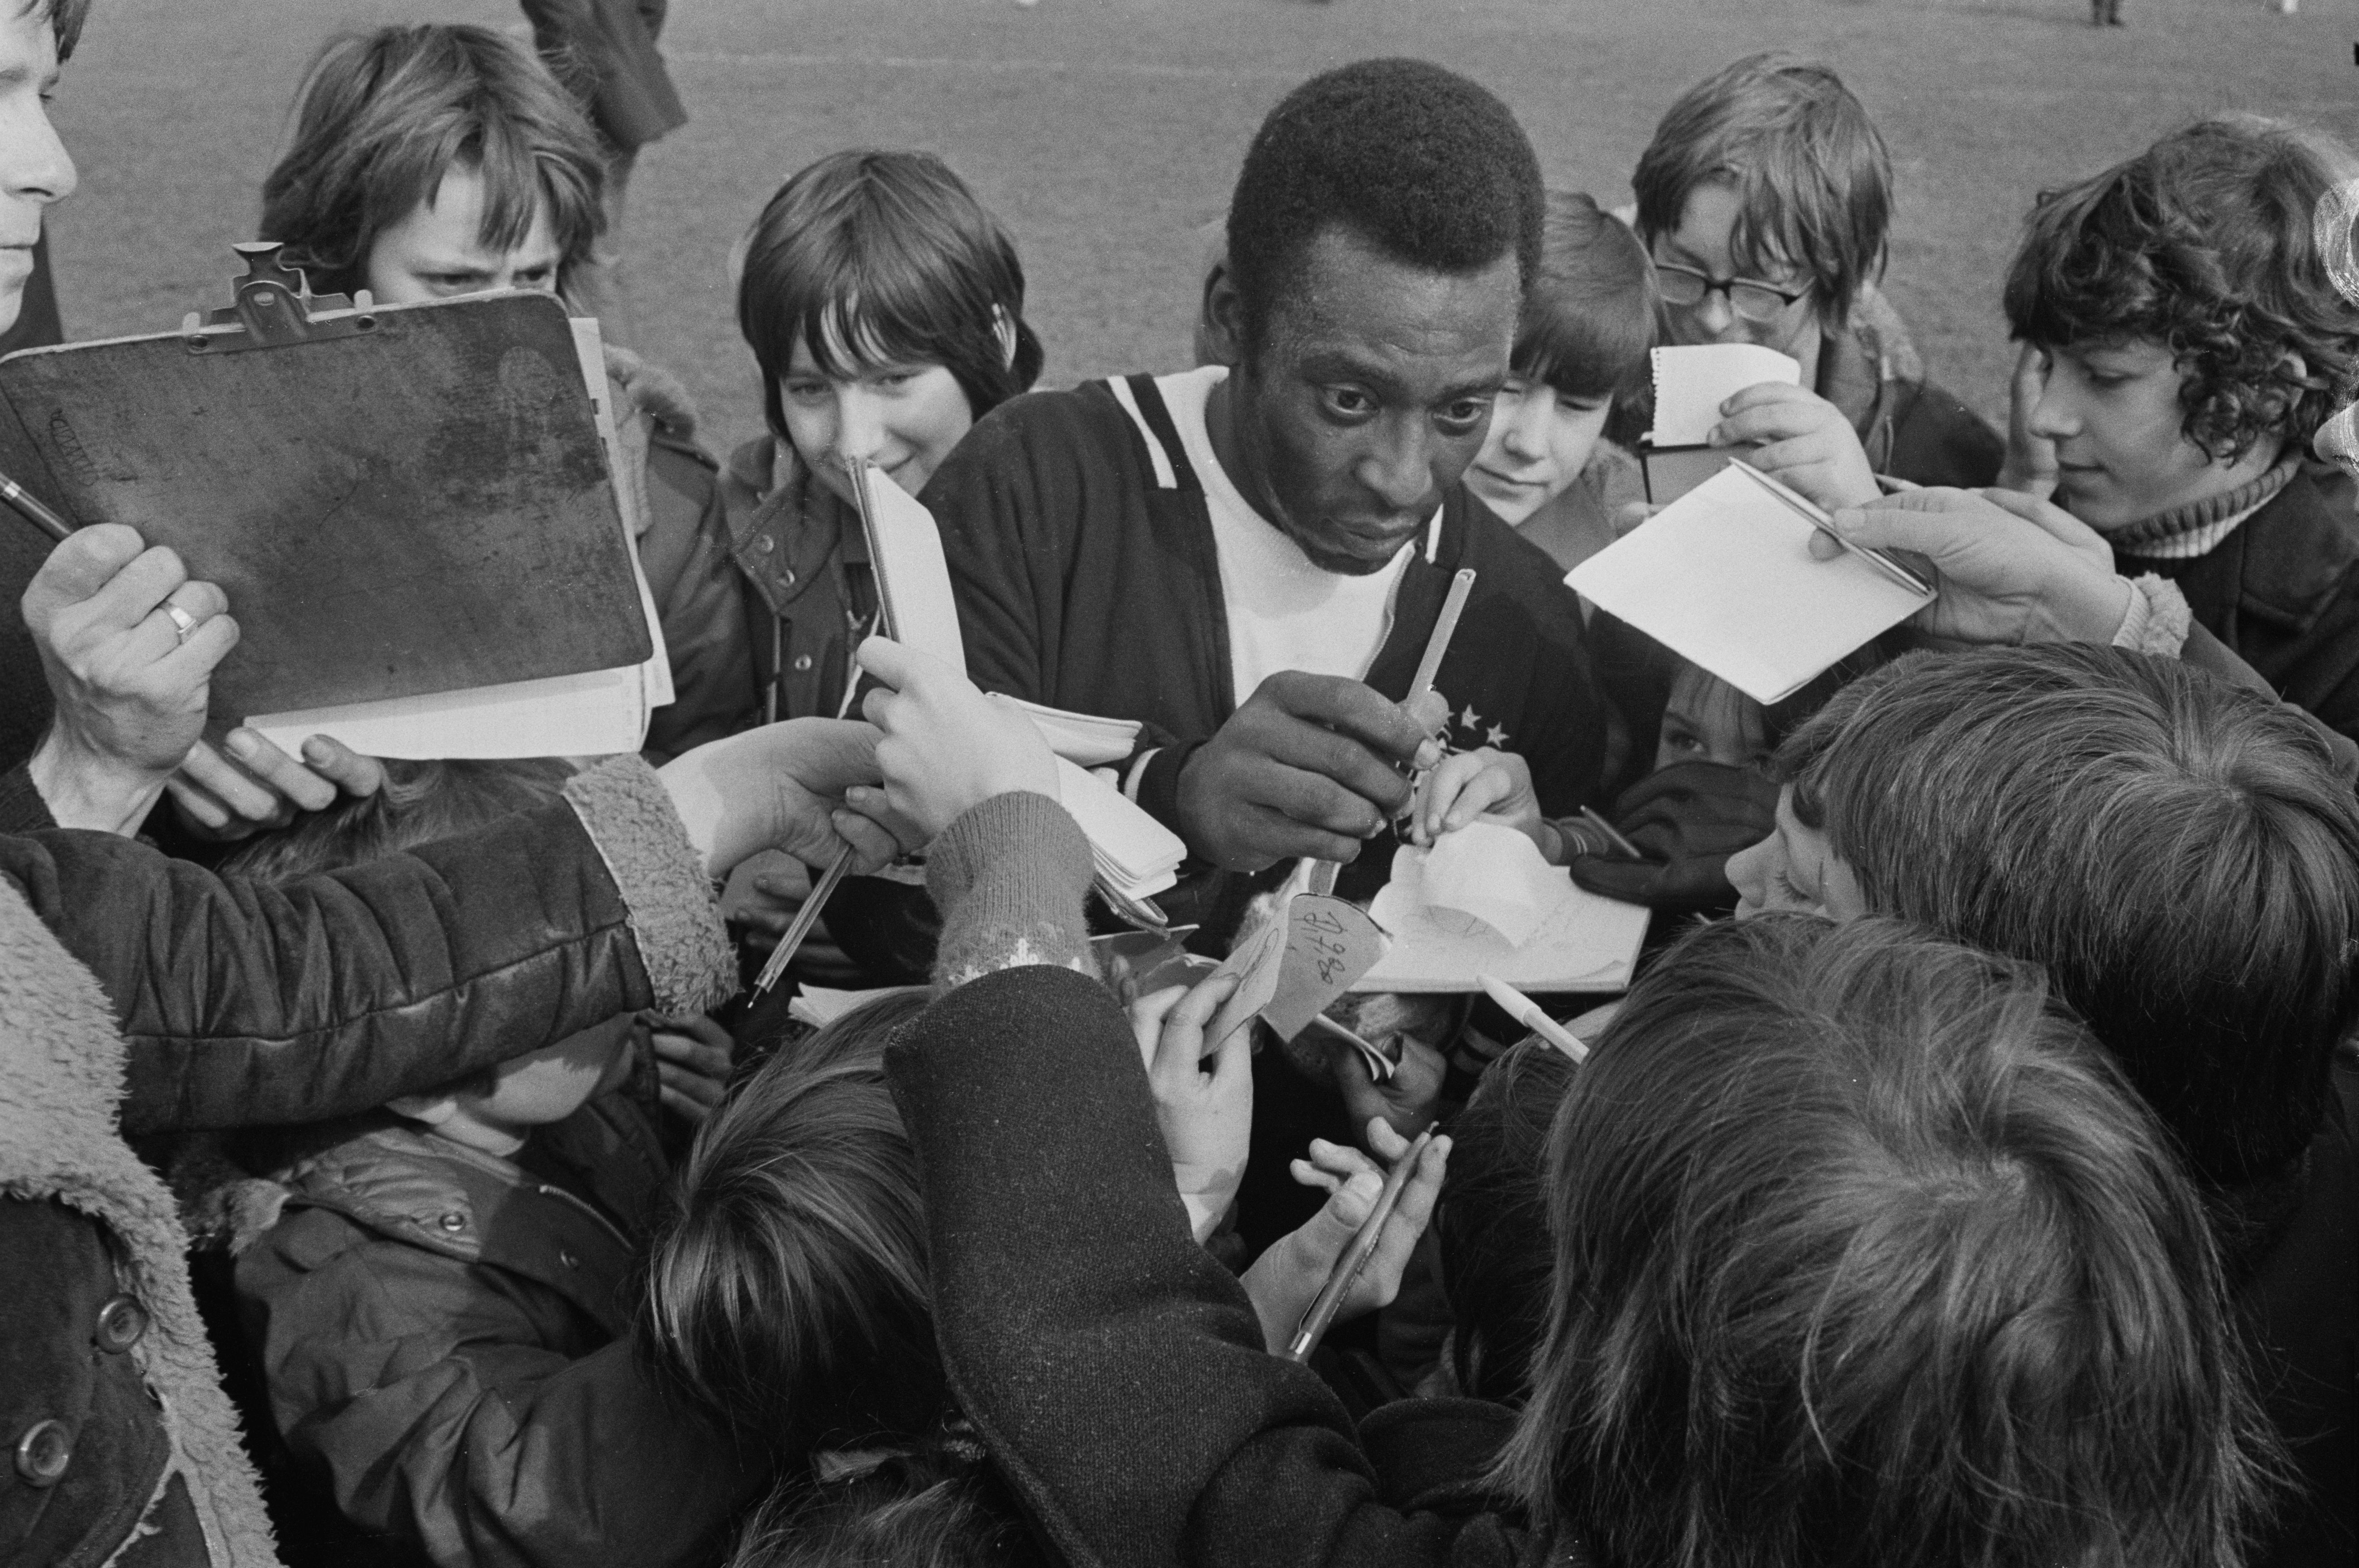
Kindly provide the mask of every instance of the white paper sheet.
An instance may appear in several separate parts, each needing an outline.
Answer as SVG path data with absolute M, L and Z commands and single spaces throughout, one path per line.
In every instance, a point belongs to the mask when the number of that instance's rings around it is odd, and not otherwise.
M 1511 947 L 1519 947 L 1535 934 L 1548 915 L 1565 896 L 1570 884 L 1565 870 L 1549 866 L 1527 833 L 1495 823 L 1476 822 L 1440 836 L 1430 847 L 1422 868 L 1422 888 L 1427 903 L 1439 911 L 1473 916 L 1500 934 Z
M 1177 866 L 1185 858 L 1186 845 L 1177 835 L 1102 779 L 1060 756 L 1058 759 L 1061 802 L 1091 841 L 1095 872 L 1129 898 L 1143 898 L 1175 885 Z
M 1473 917 L 1430 907 L 1424 893 L 1423 868 L 1428 851 L 1406 844 L 1396 851 L 1390 880 L 1372 902 L 1368 911 L 1393 937 L 1393 947 L 1352 988 L 1358 992 L 1471 992 L 1481 989 L 1477 976 L 1487 973 L 1528 993 L 1612 992 L 1627 987 L 1650 913 L 1646 908 L 1596 896 L 1574 886 L 1563 867 L 1550 868 L 1564 890 L 1528 941 L 1516 945 Z
M 924 987 L 901 986 L 869 989 L 842 990 L 803 985 L 788 1005 L 788 1017 L 815 1027 L 822 1027 L 872 1000 Z
M 1057 755 L 1089 769 L 1121 762 L 1135 751 L 1142 725 L 1138 721 L 1113 719 L 1057 709 L 1000 693 L 986 693 L 989 701 L 1023 713 L 1031 719 Z
M 1765 704 L 1779 700 L 1929 602 L 1851 553 L 1819 561 L 1809 553 L 1812 525 L 1733 467 L 1713 477 L 1567 574 L 1566 583 L 1590 601 Z
M 641 666 L 475 689 L 252 717 L 245 723 L 291 756 L 312 735 L 327 735 L 364 756 L 403 758 L 506 758 L 616 754 L 640 748 L 651 713 Z
M 1705 444 L 1712 427 L 1722 419 L 1718 406 L 1736 392 L 1769 381 L 1799 386 L 1801 367 L 1791 356 L 1757 344 L 1737 343 L 1660 347 L 1650 351 L 1655 402 L 1654 426 L 1647 440 L 1657 447 Z
M 865 465 L 864 486 L 868 505 L 864 521 L 886 622 L 895 641 L 947 661 L 964 676 L 966 666 L 955 598 L 937 526 L 931 515 L 875 463 Z

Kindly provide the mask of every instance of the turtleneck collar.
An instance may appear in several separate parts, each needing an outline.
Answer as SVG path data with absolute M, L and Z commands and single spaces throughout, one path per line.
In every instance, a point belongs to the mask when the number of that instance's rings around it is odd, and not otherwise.
M 2300 452 L 2289 449 L 2270 470 L 2232 490 L 2159 512 L 2106 534 L 2107 542 L 2118 552 L 2152 559 L 2191 559 L 2210 552 L 2240 523 L 2279 493 L 2299 470 Z

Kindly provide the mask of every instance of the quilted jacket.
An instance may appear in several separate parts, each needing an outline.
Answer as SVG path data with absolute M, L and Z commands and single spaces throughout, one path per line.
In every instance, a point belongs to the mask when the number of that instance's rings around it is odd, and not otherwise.
M 313 1489 L 330 1491 L 342 1517 L 305 1547 L 353 1561 L 355 1536 L 382 1538 L 368 1560 L 468 1568 L 677 1564 L 709 1559 L 732 1516 L 757 1494 L 766 1466 L 743 1463 L 722 1431 L 666 1398 L 633 1356 L 627 1333 L 633 1269 L 669 1168 L 645 1111 L 622 1094 L 609 1094 L 531 1136 L 532 1171 L 381 1114 L 342 1126 L 282 1175 L 285 1206 L 274 1226 L 239 1250 L 234 1272 L 240 1316 L 266 1377 L 272 1419 L 297 1475 Z

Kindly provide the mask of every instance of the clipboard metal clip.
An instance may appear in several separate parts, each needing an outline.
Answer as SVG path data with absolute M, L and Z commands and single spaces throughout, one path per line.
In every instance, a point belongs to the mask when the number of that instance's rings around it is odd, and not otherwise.
M 313 295 L 303 272 L 284 263 L 281 242 L 260 241 L 236 244 L 233 247 L 249 270 L 235 281 L 234 304 L 211 310 L 201 322 L 193 311 L 183 323 L 183 335 L 190 353 L 223 354 L 278 347 L 317 340 L 358 335 L 375 331 L 378 324 L 374 300 L 365 289 L 355 299 L 341 294 Z

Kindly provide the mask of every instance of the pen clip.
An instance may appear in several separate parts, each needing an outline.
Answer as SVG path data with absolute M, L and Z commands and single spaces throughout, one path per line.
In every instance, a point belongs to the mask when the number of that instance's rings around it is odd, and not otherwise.
M 1820 532 L 1836 542 L 1844 551 L 1865 560 L 1894 583 L 1922 598 L 1933 598 L 1936 590 L 1915 572 L 1883 551 L 1854 542 L 1836 529 L 1829 514 L 1799 493 L 1741 459 L 1732 458 L 1727 465 L 1742 472 Z

